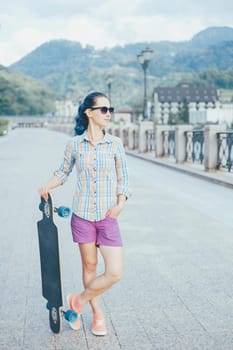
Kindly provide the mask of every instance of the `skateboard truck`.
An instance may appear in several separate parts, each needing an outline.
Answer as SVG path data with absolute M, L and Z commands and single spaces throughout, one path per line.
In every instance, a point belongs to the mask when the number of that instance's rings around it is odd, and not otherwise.
M 59 207 L 53 207 L 54 214 L 55 213 L 57 213 L 60 217 L 67 218 L 70 216 L 71 212 L 71 211 L 69 207 L 61 206 Z M 45 214 L 47 218 L 50 217 L 51 213 L 50 212 L 50 207 L 48 203 L 49 202 L 41 202 L 39 205 L 39 210 L 41 211 Z
M 67 321 L 72 323 L 78 320 L 79 316 L 78 313 L 69 309 L 66 311 L 65 312 L 62 308 L 60 311 L 64 317 Z M 49 303 L 47 303 L 46 306 L 47 309 L 51 311 L 51 316 L 53 320 L 54 323 L 59 322 L 57 321 L 58 319 L 57 311 L 56 307 L 51 307 Z

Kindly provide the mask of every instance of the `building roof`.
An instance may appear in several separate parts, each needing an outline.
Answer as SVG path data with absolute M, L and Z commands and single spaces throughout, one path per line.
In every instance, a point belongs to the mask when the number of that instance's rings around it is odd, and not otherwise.
M 116 110 L 116 113 L 132 113 L 132 108 L 126 107 L 128 108 L 121 108 Z
M 158 99 L 160 103 L 171 102 L 182 102 L 187 99 L 187 102 L 215 102 L 219 100 L 218 95 L 217 89 L 214 87 L 209 87 L 181 86 L 179 87 L 158 87 L 154 88 L 154 93 L 158 94 Z

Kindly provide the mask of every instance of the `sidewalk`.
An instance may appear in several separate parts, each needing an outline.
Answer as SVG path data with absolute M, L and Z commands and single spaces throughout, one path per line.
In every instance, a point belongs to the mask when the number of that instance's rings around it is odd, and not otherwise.
M 152 156 L 154 155 L 143 153 L 145 154 L 141 154 L 137 152 L 127 150 L 125 154 L 135 157 L 139 159 L 148 161 L 157 165 L 163 166 L 176 171 L 194 176 L 198 178 L 218 184 L 229 188 L 233 188 L 233 173 L 226 172 L 228 170 L 223 171 L 219 170 L 219 171 L 208 172 L 204 170 L 204 165 L 194 164 L 193 163 L 189 165 L 188 163 L 181 164 L 177 164 L 169 159 L 163 158 L 158 159 Z
M 55 335 L 49 329 L 48 311 L 41 290 L 39 253 L 36 222 L 41 219 L 41 213 L 38 208 L 39 200 L 37 188 L 50 178 L 53 172 L 60 163 L 69 136 L 44 129 L 16 129 L 0 141 L 0 206 L 1 210 L 0 251 L 0 278 L 1 282 L 0 325 L 0 350 L 189 350 L 233 350 L 233 247 L 232 192 L 229 188 L 202 181 L 196 177 L 187 176 L 185 172 L 169 171 L 170 165 L 162 166 L 138 159 L 142 156 L 128 157 L 131 187 L 133 193 L 119 219 L 124 245 L 125 266 L 123 279 L 101 297 L 101 303 L 106 316 L 108 335 L 104 337 L 96 337 L 91 334 L 92 313 L 88 304 L 85 308 L 82 317 L 82 326 L 80 331 L 73 331 L 64 319 L 61 334 Z M 59 229 L 62 269 L 62 278 L 64 295 L 82 290 L 81 264 L 78 248 L 72 241 L 69 221 L 55 216 L 55 222 Z M 71 206 L 75 182 L 75 170 L 67 183 L 52 192 L 54 204 L 59 205 Z M 103 271 L 104 265 L 99 253 L 99 274 Z

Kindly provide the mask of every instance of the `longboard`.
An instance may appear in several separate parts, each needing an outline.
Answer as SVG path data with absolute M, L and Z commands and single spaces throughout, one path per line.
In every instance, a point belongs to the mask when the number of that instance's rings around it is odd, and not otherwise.
M 56 212 L 59 216 L 66 217 L 70 215 L 70 209 L 66 207 L 53 208 L 52 200 L 50 194 L 47 202 L 41 196 L 41 202 L 38 208 L 43 212 L 43 216 L 41 220 L 37 222 L 39 246 L 41 271 L 42 293 L 43 297 L 47 300 L 46 306 L 49 311 L 49 322 L 51 330 L 55 333 L 59 333 L 62 328 L 62 316 L 70 322 L 75 322 L 78 318 L 78 314 L 71 310 L 63 311 L 63 298 L 61 272 L 59 241 L 58 230 L 53 220 L 53 212 Z

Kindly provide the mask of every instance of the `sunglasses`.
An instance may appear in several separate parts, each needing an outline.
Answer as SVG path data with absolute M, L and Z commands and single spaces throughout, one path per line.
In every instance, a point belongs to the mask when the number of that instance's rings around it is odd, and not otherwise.
M 103 115 L 104 114 L 105 114 L 109 111 L 111 115 L 114 111 L 114 108 L 113 107 L 109 107 L 109 108 L 105 106 L 101 106 L 103 107 L 92 107 L 91 110 L 95 110 L 99 109 Z

